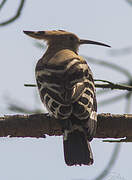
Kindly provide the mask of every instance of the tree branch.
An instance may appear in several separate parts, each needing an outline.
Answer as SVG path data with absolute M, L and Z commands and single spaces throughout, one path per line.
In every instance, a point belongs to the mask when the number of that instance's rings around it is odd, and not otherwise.
M 3 0 L 0 5 L 0 9 L 2 9 L 7 0 Z
M 25 0 L 21 0 L 19 7 L 16 13 L 13 17 L 6 21 L 0 23 L 0 26 L 3 26 L 11 23 L 17 19 L 21 14 L 21 12 L 24 6 Z M 3 6 L 3 5 L 2 4 L 2 6 Z
M 96 87 L 101 88 L 107 88 L 114 89 L 123 90 L 132 91 L 132 86 L 123 84 L 117 84 L 106 80 L 94 79 L 94 81 L 100 81 L 108 84 L 95 84 Z
M 132 5 L 132 1 L 130 0 L 125 0 L 131 5 Z
M 47 114 L 35 114 L 31 115 L 12 115 L 8 116 L 0 117 L 0 137 L 7 137 L 5 136 L 14 137 L 35 137 L 39 138 L 40 137 L 44 137 L 45 134 L 52 136 L 53 135 L 62 135 L 61 127 L 60 126 L 58 121 L 52 117 L 51 117 Z M 121 138 L 128 137 L 128 138 L 132 137 L 132 130 L 131 132 L 132 126 L 132 114 L 128 114 L 120 115 L 112 114 L 106 113 L 108 114 L 98 114 L 97 132 L 96 133 L 95 138 Z
M 123 90 L 132 91 L 132 86 L 127 85 L 123 84 L 116 84 L 109 81 L 104 80 L 100 80 L 96 79 L 93 81 L 97 81 L 106 82 L 103 84 L 97 84 L 96 82 L 95 87 L 98 88 L 107 88 L 114 89 Z M 25 87 L 36 87 L 36 85 L 34 84 L 24 84 Z M 105 84 L 106 83 L 108 84 Z
M 86 56 L 83 55 L 84 58 L 89 62 L 93 64 L 94 64 L 107 67 L 107 68 L 111 68 L 112 70 L 116 70 L 115 71 L 125 75 L 129 80 L 132 79 L 132 75 L 131 74 L 128 70 L 128 69 L 125 68 L 113 63 L 109 62 L 105 60 L 102 60 Z

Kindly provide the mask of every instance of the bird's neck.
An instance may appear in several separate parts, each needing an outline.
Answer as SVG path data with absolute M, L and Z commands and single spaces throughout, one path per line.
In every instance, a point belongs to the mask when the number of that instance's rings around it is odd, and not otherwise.
M 49 60 L 50 59 L 58 52 L 62 50 L 63 50 L 67 49 L 72 51 L 76 53 L 77 55 L 77 50 L 69 47 L 61 46 L 48 46 L 48 47 L 42 58 L 44 62 L 48 62 Z

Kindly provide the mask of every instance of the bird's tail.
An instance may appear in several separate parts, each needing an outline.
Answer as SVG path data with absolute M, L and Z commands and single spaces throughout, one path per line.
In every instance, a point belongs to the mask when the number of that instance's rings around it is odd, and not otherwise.
M 69 132 L 65 138 L 65 135 L 63 139 L 64 151 L 64 155 L 65 161 L 68 166 L 76 165 L 80 165 L 84 164 L 85 165 L 89 165 L 93 164 L 93 155 L 91 150 L 90 145 L 86 138 L 86 135 L 82 132 L 78 130 L 74 130 L 73 132 Z

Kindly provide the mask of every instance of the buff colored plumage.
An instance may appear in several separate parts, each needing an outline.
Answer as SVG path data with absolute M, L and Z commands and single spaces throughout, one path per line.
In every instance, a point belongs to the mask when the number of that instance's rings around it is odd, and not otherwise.
M 83 57 L 79 56 L 78 53 L 79 46 L 82 44 L 92 44 L 104 46 L 109 47 L 108 45 L 101 43 L 89 40 L 83 40 L 78 38 L 75 34 L 61 30 L 55 31 L 40 31 L 36 32 L 32 31 L 24 31 L 24 33 L 34 38 L 46 41 L 48 46 L 47 50 L 43 56 L 38 62 L 36 66 L 35 72 L 37 84 L 39 91 L 42 103 L 44 104 L 51 115 L 58 119 L 62 127 L 63 133 L 64 156 L 66 164 L 70 166 L 75 165 L 91 165 L 93 162 L 93 157 L 89 142 L 92 140 L 94 135 L 96 131 L 97 119 L 97 114 L 96 116 L 97 109 L 96 96 L 94 82 L 92 73 L 87 63 Z

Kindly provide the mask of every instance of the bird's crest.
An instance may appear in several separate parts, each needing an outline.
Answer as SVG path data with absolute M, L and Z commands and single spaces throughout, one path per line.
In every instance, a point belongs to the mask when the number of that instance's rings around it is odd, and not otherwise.
M 78 46 L 82 44 L 91 44 L 103 46 L 110 47 L 109 45 L 103 43 L 90 40 L 79 39 L 74 33 L 69 32 L 62 30 L 54 30 L 50 31 L 23 31 L 25 34 L 31 37 L 42 40 L 51 41 L 58 39 L 62 41 L 62 40 L 65 41 L 63 40 L 68 40 L 70 44 L 78 45 Z
M 72 35 L 76 37 L 76 38 L 78 37 L 74 34 L 73 33 L 62 30 L 54 30 L 50 31 L 23 31 L 25 34 L 31 37 L 38 39 L 45 39 L 46 40 L 53 37 L 63 36 Z

